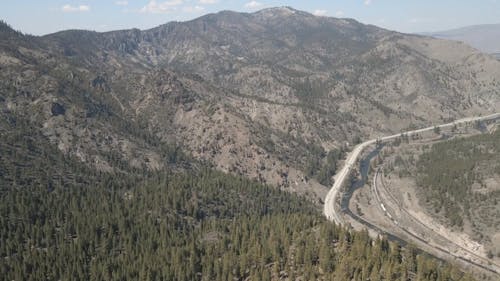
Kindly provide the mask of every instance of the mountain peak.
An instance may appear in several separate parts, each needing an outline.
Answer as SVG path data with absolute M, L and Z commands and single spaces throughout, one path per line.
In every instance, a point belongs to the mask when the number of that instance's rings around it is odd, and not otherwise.
M 299 11 L 293 8 L 289 6 L 277 6 L 279 7 L 275 7 L 265 8 L 258 11 L 256 13 L 274 12 L 294 13 Z
M 288 6 L 283 6 L 279 7 L 275 7 L 263 9 L 254 13 L 256 15 L 268 17 L 287 16 L 293 15 L 298 13 L 299 11 L 296 10 Z

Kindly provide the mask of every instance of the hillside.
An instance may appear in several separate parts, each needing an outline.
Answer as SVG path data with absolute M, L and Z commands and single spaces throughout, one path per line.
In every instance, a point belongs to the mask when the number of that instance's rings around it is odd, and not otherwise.
M 250 14 L 226 11 L 207 15 L 188 22 L 173 22 L 148 30 L 133 29 L 102 33 L 80 30 L 68 30 L 40 37 L 23 35 L 0 21 L 0 238 L 0 280 L 129 280 L 141 279 L 176 280 L 458 280 L 468 281 L 472 277 L 441 261 L 429 257 L 410 246 L 404 248 L 383 238 L 371 240 L 367 232 L 356 232 L 330 223 L 317 210 L 345 153 L 362 140 L 456 118 L 493 112 L 500 107 L 500 62 L 461 43 L 393 32 L 347 19 L 320 17 L 286 7 L 267 9 Z
M 0 280 L 121 280 L 128 279 L 165 280 L 280 280 L 287 278 L 291 280 L 330 280 L 334 278 L 341 280 L 362 280 L 371 279 L 398 280 L 410 278 L 417 280 L 473 280 L 470 275 L 465 275 L 455 268 L 418 253 L 412 248 L 402 248 L 384 239 L 371 240 L 366 232 L 352 232 L 332 224 L 316 212 L 313 205 L 302 198 L 242 179 L 207 170 L 198 173 L 158 174 L 131 187 L 117 184 L 111 186 L 105 183 L 85 188 L 54 186 L 50 191 L 43 187 L 27 187 L 0 192 L 0 235 L 5 243 L 0 244 Z
M 72 155 L 87 165 L 106 171 L 121 170 L 117 162 L 127 163 L 135 168 L 154 170 L 168 166 L 170 152 L 180 150 L 223 171 L 242 175 L 295 192 L 314 193 L 316 198 L 323 198 L 336 166 L 336 161 L 346 148 L 359 140 L 399 131 L 404 128 L 427 125 L 458 117 L 491 112 L 499 107 L 500 62 L 459 43 L 393 32 L 361 24 L 353 20 L 318 17 L 286 7 L 263 10 L 252 14 L 225 12 L 207 15 L 189 22 L 173 22 L 148 30 L 127 30 L 102 33 L 72 30 L 40 37 L 27 36 L 14 32 L 7 25 L 1 27 L 0 42 L 1 92 L 0 109 L 7 116 L 22 116 L 65 155 Z
M 77 158 L 64 154 L 34 127 L 21 117 L 13 118 L 0 118 L 1 141 L 0 146 L 0 248 L 0 280 L 44 280 L 48 279 L 101 280 L 145 279 L 154 280 L 225 280 L 233 278 L 259 280 L 279 280 L 286 275 L 290 278 L 329 279 L 334 277 L 343 279 L 389 278 L 393 280 L 417 276 L 421 280 L 473 280 L 470 275 L 465 275 L 456 268 L 419 253 L 413 248 L 402 248 L 384 239 L 371 240 L 366 232 L 356 232 L 334 225 L 320 215 L 315 205 L 303 198 L 255 182 L 214 171 L 173 152 L 167 154 L 170 160 L 168 168 L 155 172 L 135 168 L 112 157 L 107 162 L 120 169 L 107 172 L 88 167 Z
M 388 278 L 394 280 L 410 277 L 420 280 L 475 280 L 469 275 L 465 275 L 456 268 L 421 253 L 410 247 L 404 248 L 385 239 L 370 240 L 367 232 L 355 232 L 331 223 L 321 216 L 315 205 L 301 197 L 246 179 L 214 171 L 172 149 L 168 150 L 159 145 L 156 151 L 165 153 L 165 167 L 156 172 L 134 166 L 132 162 L 121 161 L 121 157 L 101 151 L 98 155 L 113 167 L 113 171 L 101 171 L 100 166 L 89 165 L 76 156 L 65 154 L 26 117 L 5 111 L 0 119 L 0 238 L 0 280 L 113 280 L 136 279 L 159 280 L 226 280 L 230 279 L 273 280 L 304 278 L 312 280 L 337 278 L 346 279 Z M 62 113 L 61 107 L 53 106 L 51 111 Z
M 415 165 L 417 173 L 416 182 L 423 190 L 420 194 L 423 205 L 428 206 L 431 214 L 443 221 L 462 230 L 476 240 L 486 244 L 490 255 L 500 256 L 500 238 L 498 234 L 500 230 L 500 211 L 498 200 L 500 193 L 500 131 L 496 130 L 496 133 L 461 139 L 435 144 L 421 155 Z

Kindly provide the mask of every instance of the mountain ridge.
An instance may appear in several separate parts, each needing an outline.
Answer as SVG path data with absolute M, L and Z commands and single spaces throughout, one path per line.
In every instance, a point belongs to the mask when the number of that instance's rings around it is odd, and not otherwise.
M 362 24 L 353 20 L 321 17 L 282 8 L 277 14 L 271 9 L 250 14 L 231 12 L 213 13 L 188 22 L 173 22 L 143 31 L 135 29 L 101 33 L 85 31 L 65 31 L 40 37 L 24 37 L 14 40 L 0 40 L 0 63 L 4 96 L 0 108 L 6 112 L 31 113 L 26 117 L 43 131 L 44 135 L 63 152 L 75 156 L 89 165 L 97 165 L 108 172 L 117 169 L 102 154 L 108 153 L 136 167 L 158 169 L 165 165 L 164 153 L 157 147 L 163 144 L 177 146 L 195 158 L 209 163 L 219 170 L 243 175 L 293 192 L 314 193 L 318 203 L 326 193 L 335 165 L 334 156 L 361 140 L 469 115 L 488 113 L 499 106 L 500 63 L 460 43 L 394 32 Z M 64 114 L 54 116 L 50 111 L 55 102 L 65 109 Z

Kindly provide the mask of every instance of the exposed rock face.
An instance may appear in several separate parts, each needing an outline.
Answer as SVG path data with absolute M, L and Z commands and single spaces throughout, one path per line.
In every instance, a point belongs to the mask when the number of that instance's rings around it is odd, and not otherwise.
M 289 8 L 275 8 L 249 14 L 226 12 L 212 14 L 184 23 L 169 23 L 147 31 L 131 30 L 102 33 L 83 31 L 66 31 L 42 37 L 29 37 L 3 30 L 0 39 L 0 84 L 2 91 L 1 108 L 29 116 L 62 151 L 76 155 L 87 163 L 113 169 L 106 159 L 117 157 L 137 167 L 158 168 L 166 163 L 159 149 L 162 143 L 176 143 L 195 157 L 207 161 L 222 170 L 238 173 L 295 191 L 314 191 L 319 194 L 326 190 L 304 172 L 321 166 L 329 150 L 358 140 L 396 132 L 411 126 L 421 126 L 463 116 L 491 112 L 500 109 L 500 62 L 460 43 L 397 33 L 359 23 L 353 20 L 319 17 Z M 61 111 L 47 115 L 40 110 L 51 107 L 54 98 L 64 105 L 64 118 L 55 118 Z

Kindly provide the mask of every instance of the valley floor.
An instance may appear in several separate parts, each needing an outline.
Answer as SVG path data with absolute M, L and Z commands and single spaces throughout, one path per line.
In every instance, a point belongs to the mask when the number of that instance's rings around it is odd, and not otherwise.
M 415 164 L 424 147 L 443 142 L 442 136 L 453 138 L 462 138 L 484 132 L 488 134 L 494 130 L 495 124 L 486 129 L 482 127 L 480 131 L 473 128 L 463 127 L 454 132 L 442 131 L 438 136 L 435 132 L 423 133 L 410 140 L 390 144 L 383 148 L 381 153 L 371 163 L 371 171 L 363 187 L 355 190 L 349 203 L 349 209 L 353 217 L 343 216 L 356 229 L 363 229 L 372 224 L 371 234 L 377 235 L 381 232 L 390 233 L 438 257 L 455 262 L 468 269 L 479 272 L 482 279 L 487 280 L 497 280 L 498 275 L 492 275 L 491 271 L 500 272 L 500 258 L 490 253 L 499 246 L 495 232 L 485 232 L 483 239 L 478 239 L 478 235 L 473 235 L 470 227 L 471 223 L 467 222 L 464 228 L 451 227 L 447 221 L 429 210 L 428 206 L 422 203 L 423 197 L 414 179 L 401 166 Z M 401 161 L 401 154 L 406 155 L 405 161 Z

